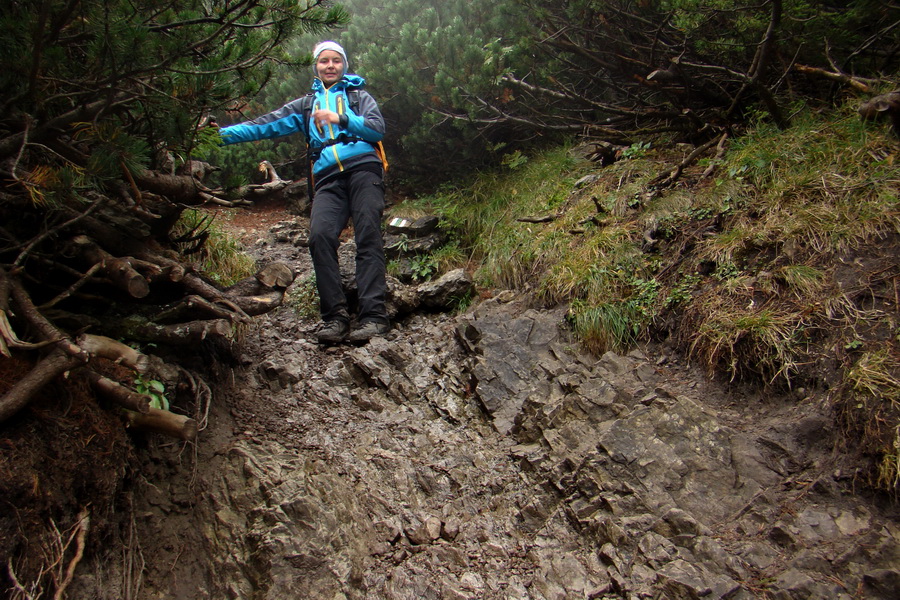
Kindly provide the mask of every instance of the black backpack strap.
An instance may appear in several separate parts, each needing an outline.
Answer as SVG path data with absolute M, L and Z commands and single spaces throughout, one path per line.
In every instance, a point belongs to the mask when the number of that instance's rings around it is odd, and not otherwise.
M 347 89 L 348 104 L 350 108 L 355 114 L 359 115 L 360 95 L 360 90 L 357 88 L 353 88 L 348 90 Z
M 307 191 L 310 202 L 312 203 L 314 186 L 313 173 L 313 162 L 310 141 L 310 129 L 311 114 L 314 101 L 314 93 L 308 93 L 303 99 L 301 104 L 303 123 L 303 130 L 306 142 L 307 181 Z

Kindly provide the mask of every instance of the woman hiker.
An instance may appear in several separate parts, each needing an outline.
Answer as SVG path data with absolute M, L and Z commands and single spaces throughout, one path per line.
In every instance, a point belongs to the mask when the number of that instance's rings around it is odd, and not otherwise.
M 384 206 L 384 166 L 379 144 L 385 132 L 385 124 L 376 101 L 363 88 L 366 82 L 362 77 L 347 73 L 348 61 L 345 50 L 336 42 L 326 41 L 317 45 L 313 51 L 315 76 L 311 94 L 297 99 L 277 110 L 246 122 L 222 128 L 221 133 L 224 143 L 229 144 L 278 137 L 300 132 L 306 135 L 315 189 L 311 212 L 309 246 L 314 267 L 323 323 L 317 335 L 319 343 L 334 344 L 347 340 L 353 343 L 364 343 L 374 336 L 388 333 L 390 325 L 385 306 L 386 286 L 385 272 L 386 266 L 381 229 Z M 357 326 L 351 331 L 347 300 L 342 287 L 337 254 L 340 233 L 352 218 L 357 249 L 356 262 L 356 279 L 358 291 Z

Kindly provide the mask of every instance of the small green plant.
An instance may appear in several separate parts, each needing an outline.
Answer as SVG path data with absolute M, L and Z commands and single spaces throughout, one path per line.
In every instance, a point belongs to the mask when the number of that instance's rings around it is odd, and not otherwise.
M 408 252 L 410 245 L 408 236 L 406 234 L 402 234 L 397 241 L 387 247 L 392 250 L 395 250 L 401 253 L 405 253 Z
M 290 289 L 288 293 L 288 304 L 292 307 L 296 314 L 302 318 L 311 319 L 317 318 L 319 314 L 319 298 L 316 285 L 315 275 L 314 274 L 296 283 Z
M 651 146 L 650 142 L 637 142 L 622 151 L 622 158 L 629 159 L 635 159 L 645 157 Z
M 402 271 L 402 265 L 400 260 L 393 259 L 388 261 L 386 267 L 387 274 L 388 274 L 394 277 L 398 277 Z
M 709 218 L 713 216 L 715 212 L 712 208 L 708 207 L 693 207 L 687 211 L 688 217 L 693 220 L 704 220 Z
M 518 150 L 503 156 L 502 163 L 504 166 L 511 170 L 515 170 L 522 166 L 528 162 L 528 158 Z
M 451 311 L 455 314 L 459 314 L 465 312 L 471 305 L 474 299 L 474 295 L 471 291 L 461 296 L 454 296 L 450 298 Z
M 421 255 L 413 257 L 410 262 L 410 267 L 413 280 L 418 281 L 422 281 L 430 279 L 437 271 L 438 265 L 437 261 L 433 255 Z
M 165 385 L 160 381 L 153 379 L 148 379 L 142 375 L 138 375 L 134 382 L 136 392 L 150 397 L 150 407 L 161 410 L 168 410 L 170 405 L 165 393 Z
M 676 305 L 687 301 L 691 299 L 691 293 L 696 286 L 701 280 L 700 276 L 696 274 L 692 274 L 682 278 L 676 286 L 670 289 L 665 301 L 666 308 L 670 308 Z
M 740 269 L 733 263 L 727 262 L 722 264 L 718 265 L 713 275 L 718 281 L 725 281 L 737 278 L 740 274 Z

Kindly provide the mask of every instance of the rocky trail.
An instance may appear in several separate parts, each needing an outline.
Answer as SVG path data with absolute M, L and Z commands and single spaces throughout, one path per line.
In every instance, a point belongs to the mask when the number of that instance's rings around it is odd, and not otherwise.
M 240 364 L 225 367 L 215 383 L 208 424 L 193 447 L 150 438 L 142 450 L 139 492 L 133 495 L 133 534 L 120 568 L 107 565 L 80 579 L 81 589 L 106 589 L 110 598 L 306 600 L 371 599 L 491 599 L 900 598 L 900 529 L 896 504 L 854 490 L 854 474 L 833 450 L 831 421 L 822 404 L 801 390 L 787 398 L 733 389 L 708 381 L 666 347 L 647 347 L 625 355 L 586 356 L 566 335 L 560 310 L 533 310 L 517 291 L 501 291 L 461 315 L 417 314 L 401 319 L 391 333 L 364 346 L 323 349 L 314 343 L 314 322 L 301 320 L 289 306 L 259 318 L 246 334 Z M 301 227 L 300 218 L 279 212 L 254 213 L 252 209 L 230 223 L 260 260 L 286 260 L 298 268 L 300 281 L 311 270 L 307 250 L 270 234 L 280 226 Z

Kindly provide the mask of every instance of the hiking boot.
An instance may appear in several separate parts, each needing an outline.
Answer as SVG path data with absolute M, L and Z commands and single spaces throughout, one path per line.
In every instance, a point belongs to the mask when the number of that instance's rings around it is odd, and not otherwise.
M 317 339 L 320 344 L 337 344 L 343 341 L 346 337 L 349 330 L 349 324 L 345 321 L 338 319 L 326 322 L 322 328 L 317 334 Z
M 382 336 L 390 331 L 390 325 L 386 323 L 370 321 L 362 324 L 351 332 L 347 339 L 352 343 L 364 343 L 373 337 L 378 336 Z

